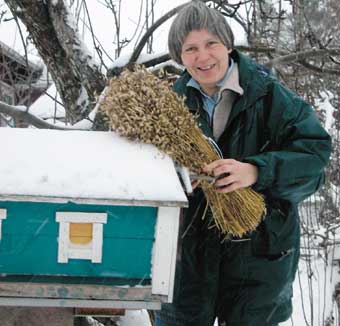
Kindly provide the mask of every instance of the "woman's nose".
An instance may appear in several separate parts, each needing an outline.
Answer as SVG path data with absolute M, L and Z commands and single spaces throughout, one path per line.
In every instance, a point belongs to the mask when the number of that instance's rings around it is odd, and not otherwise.
M 210 55 L 209 51 L 205 49 L 200 49 L 197 53 L 197 61 L 204 61 L 208 59 L 209 59 Z

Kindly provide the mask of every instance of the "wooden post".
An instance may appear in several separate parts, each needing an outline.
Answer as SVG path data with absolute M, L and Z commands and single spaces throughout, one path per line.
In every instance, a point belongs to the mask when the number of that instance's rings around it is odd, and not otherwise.
M 14 326 L 18 325 L 33 326 L 49 325 L 50 326 L 73 326 L 73 308 L 52 308 L 48 307 L 44 308 L 18 307 L 0 307 L 0 316 L 1 326 Z

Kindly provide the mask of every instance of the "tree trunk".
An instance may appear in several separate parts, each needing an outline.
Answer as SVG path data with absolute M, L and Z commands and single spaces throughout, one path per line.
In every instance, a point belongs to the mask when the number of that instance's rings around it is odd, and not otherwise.
M 91 62 L 91 57 L 85 52 L 81 42 L 77 35 L 63 0 L 53 1 L 49 0 L 43 1 L 17 0 L 5 0 L 14 15 L 20 18 L 25 25 L 40 55 L 47 66 L 55 83 L 66 109 L 66 116 L 67 122 L 73 124 L 86 117 L 92 108 L 95 100 L 95 94 L 99 93 L 103 90 L 105 83 L 105 78 L 100 72 L 98 67 Z

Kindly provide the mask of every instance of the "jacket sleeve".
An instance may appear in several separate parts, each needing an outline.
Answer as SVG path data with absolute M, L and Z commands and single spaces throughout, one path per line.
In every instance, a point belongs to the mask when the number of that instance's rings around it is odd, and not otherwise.
M 328 161 L 331 150 L 331 142 L 330 137 L 321 125 L 315 113 L 311 107 L 298 96 L 282 86 L 277 82 L 273 82 L 271 85 L 265 109 L 268 113 L 264 118 L 264 126 L 268 131 L 268 139 L 265 146 L 259 154 L 248 157 L 244 160 L 258 167 L 259 174 L 257 182 L 254 186 L 255 190 L 266 193 L 273 197 L 288 200 L 292 202 L 300 202 L 317 190 L 324 181 L 324 169 Z

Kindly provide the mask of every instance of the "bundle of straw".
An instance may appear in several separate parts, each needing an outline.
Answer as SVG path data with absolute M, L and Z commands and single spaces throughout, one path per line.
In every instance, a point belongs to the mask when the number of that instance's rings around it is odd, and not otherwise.
M 171 90 L 167 82 L 162 81 L 142 67 L 135 67 L 134 71 L 124 70 L 120 76 L 111 79 L 102 99 L 99 108 L 104 114 L 110 127 L 121 135 L 135 141 L 152 144 L 165 153 L 172 157 L 174 161 L 186 167 L 191 171 L 198 174 L 202 174 L 202 168 L 207 164 L 219 158 L 218 156 L 197 125 L 194 117 L 185 106 L 184 100 Z M 255 229 L 261 221 L 265 208 L 262 196 L 249 188 L 241 189 L 228 193 L 217 193 L 213 185 L 206 181 L 202 181 L 201 185 L 212 211 L 215 225 L 223 235 L 240 237 L 246 233 Z

